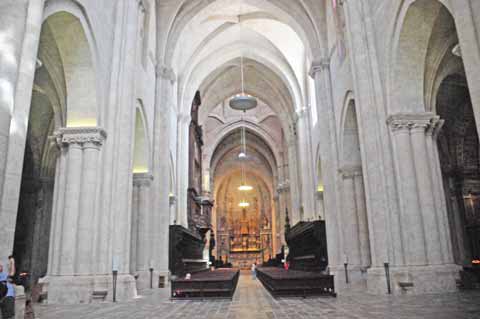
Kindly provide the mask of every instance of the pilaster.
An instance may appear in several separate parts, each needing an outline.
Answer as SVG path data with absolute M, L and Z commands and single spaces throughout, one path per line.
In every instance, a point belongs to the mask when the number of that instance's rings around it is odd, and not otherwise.
M 132 273 L 138 274 L 137 285 L 137 289 L 147 288 L 149 285 L 149 277 L 145 275 L 149 273 L 149 269 L 153 263 L 155 246 L 154 235 L 157 230 L 152 222 L 155 216 L 155 212 L 150 205 L 150 191 L 153 179 L 153 176 L 147 173 L 135 173 L 133 179 L 133 191 L 134 197 L 132 211 L 132 224 L 131 269 Z

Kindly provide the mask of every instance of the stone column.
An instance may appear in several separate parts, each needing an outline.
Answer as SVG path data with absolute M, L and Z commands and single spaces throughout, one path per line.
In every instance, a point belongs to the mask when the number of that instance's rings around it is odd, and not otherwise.
M 14 242 L 14 236 L 19 198 L 26 138 L 34 75 L 36 61 L 41 27 L 43 18 L 44 0 L 29 1 L 25 0 L 11 1 L 0 2 L 0 32 L 3 44 L 0 50 L 0 102 L 0 218 L 2 222 L 0 226 L 0 251 L 12 251 Z
M 362 267 L 370 267 L 371 265 L 370 236 L 369 238 L 368 220 L 365 197 L 365 193 L 363 180 L 363 176 L 361 171 L 357 171 L 354 175 L 355 196 L 356 208 L 357 209 L 358 227 L 360 244 L 361 264 Z
M 313 155 L 312 157 L 310 138 L 308 129 L 309 127 L 308 123 L 309 119 L 307 109 L 297 112 L 297 123 L 296 128 L 297 128 L 299 152 L 297 157 L 298 161 L 301 184 L 301 201 L 304 213 L 303 220 L 313 220 L 315 215 L 315 201 L 314 197 L 315 189 L 313 177 L 314 176 L 312 162 Z
M 96 195 L 99 188 L 98 177 L 100 151 L 106 137 L 106 133 L 103 129 L 95 127 L 84 127 L 82 128 L 63 128 L 58 131 L 56 137 L 61 154 L 57 164 L 57 173 L 61 176 L 56 176 L 55 190 L 53 207 L 52 230 L 49 256 L 49 303 L 72 303 L 91 302 L 98 260 L 94 258 L 97 243 L 93 239 L 100 213 L 96 208 Z
M 398 177 L 398 188 L 400 199 L 400 215 L 402 234 L 402 241 L 405 254 L 405 262 L 409 265 L 423 265 L 427 264 L 426 246 L 425 240 L 424 229 L 418 192 L 414 159 L 410 136 L 410 129 L 413 122 L 406 117 L 398 116 L 388 118 L 388 123 L 391 129 Z
M 187 193 L 188 185 L 189 143 L 189 131 L 190 115 L 182 114 L 178 114 L 177 141 L 177 188 L 177 202 L 176 206 L 177 210 L 176 219 L 178 224 L 188 228 L 188 218 Z
M 137 289 L 143 289 L 149 287 L 150 274 L 149 269 L 153 264 L 153 255 L 156 245 L 153 239 L 155 232 L 157 232 L 152 222 L 156 213 L 151 209 L 150 202 L 150 189 L 153 178 L 150 174 L 141 174 L 135 174 L 133 179 L 134 195 L 132 211 L 132 236 L 131 267 L 138 276 L 137 283 Z
M 330 62 L 327 58 L 313 63 L 310 72 L 310 76 L 315 80 L 315 91 L 318 114 L 318 122 L 320 133 L 322 137 L 320 144 L 320 155 L 322 159 L 322 167 L 324 186 L 324 190 L 323 195 L 325 207 L 325 216 L 327 236 L 329 263 L 331 268 L 343 267 L 343 237 L 341 234 L 340 224 L 341 226 L 339 203 L 341 202 L 339 186 L 338 165 L 338 155 L 336 130 L 333 106 L 330 66 Z
M 456 290 L 455 279 L 459 270 L 456 266 L 450 265 L 451 259 L 447 243 L 449 234 L 445 230 L 444 222 L 446 214 L 445 206 L 435 201 L 442 195 L 438 194 L 439 188 L 433 185 L 443 183 L 437 172 L 438 157 L 432 148 L 432 137 L 438 129 L 441 122 L 433 113 L 401 113 L 390 116 L 387 121 L 391 131 L 397 179 L 397 184 L 400 207 L 400 224 L 402 243 L 405 259 L 405 266 L 392 269 L 395 280 L 413 283 L 412 290 L 416 292 L 435 291 L 449 291 Z M 402 290 L 404 289 L 394 283 L 394 290 Z
M 301 216 L 301 211 L 302 207 L 301 202 L 300 186 L 301 182 L 299 175 L 298 165 L 300 165 L 297 155 L 298 152 L 296 138 L 291 136 L 288 142 L 288 158 L 289 180 L 284 180 L 283 182 L 285 186 L 287 186 L 290 193 L 291 203 L 291 211 L 289 211 L 290 215 L 290 221 L 292 226 L 303 219 L 303 216 Z
M 90 138 L 83 144 L 83 159 L 81 183 L 80 202 L 78 224 L 76 267 L 76 274 L 88 275 L 94 272 L 93 264 L 95 264 L 94 255 L 92 253 L 96 248 L 96 243 L 94 242 L 92 234 L 96 231 L 95 225 L 98 220 L 98 213 L 96 213 L 96 197 L 98 180 L 97 178 L 98 174 L 99 156 L 100 150 L 105 134 L 103 130 L 98 130 L 100 131 L 93 133 L 98 135 Z
M 359 224 L 358 207 L 355 185 L 355 175 L 359 174 L 359 168 L 343 168 L 340 170 L 343 180 L 343 209 L 342 220 L 343 222 L 342 227 L 345 245 L 344 246 L 345 262 L 353 266 L 361 266 L 361 260 L 360 243 Z
M 135 173 L 133 178 L 132 201 L 132 225 L 131 230 L 130 261 L 130 273 L 135 275 L 137 268 L 137 247 L 138 241 L 137 236 L 139 228 L 138 224 L 139 206 L 139 183 L 136 182 L 136 175 Z M 138 284 L 137 287 L 138 289 Z
M 0 34 L 2 34 L 2 47 L 0 51 L 0 75 L 1 79 L 0 92 L 0 187 L 3 187 L 6 160 L 8 149 L 8 142 L 10 131 L 10 122 L 14 107 L 15 97 L 15 91 L 20 64 L 20 60 L 22 48 L 22 43 L 25 31 L 25 27 L 27 19 L 27 14 L 28 0 L 20 0 L 18 1 L 3 1 L 0 5 L 0 15 L 2 18 L 0 22 Z M 11 251 L 10 247 L 7 251 Z
M 440 237 L 439 230 L 439 219 L 436 213 L 434 190 L 432 183 L 431 169 L 432 163 L 427 153 L 427 147 L 426 138 L 427 140 L 426 130 L 432 125 L 437 125 L 433 122 L 437 119 L 428 119 L 424 122 L 416 123 L 412 125 L 410 129 L 412 148 L 414 155 L 415 167 L 417 179 L 417 187 L 419 198 L 419 202 L 422 214 L 422 217 L 425 229 L 425 236 L 427 256 L 427 260 L 429 264 L 441 264 L 443 260 Z
M 153 254 L 153 267 L 158 275 L 167 278 L 169 273 L 168 259 L 169 249 L 169 236 L 170 214 L 172 208 L 170 204 L 170 163 L 171 113 L 174 107 L 174 93 L 173 89 L 176 78 L 175 74 L 170 67 L 163 65 L 156 66 L 156 87 L 153 146 L 153 178 L 152 189 L 150 196 L 153 206 L 152 210 L 154 214 L 152 222 L 155 228 L 152 239 L 155 243 Z
M 384 90 L 377 57 L 375 33 L 372 17 L 371 4 L 364 0 L 343 0 L 347 31 L 346 33 L 350 51 L 349 60 L 352 72 L 359 128 L 362 158 L 363 162 L 362 171 L 364 181 L 366 204 L 368 208 L 368 223 L 370 235 L 372 267 L 368 274 L 373 274 L 376 270 L 378 281 L 369 283 L 369 288 L 375 286 L 383 291 L 385 286 L 383 263 L 388 262 L 392 263 L 402 263 L 402 252 L 393 248 L 396 243 L 400 242 L 400 236 L 398 226 L 398 209 L 395 190 L 394 170 L 392 162 L 390 142 L 388 135 L 388 127 L 384 125 L 386 118 L 385 111 Z

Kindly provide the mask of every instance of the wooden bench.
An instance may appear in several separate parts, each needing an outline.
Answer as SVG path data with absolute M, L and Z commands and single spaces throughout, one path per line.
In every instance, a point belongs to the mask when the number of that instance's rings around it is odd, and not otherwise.
M 257 269 L 257 274 L 259 279 L 265 287 L 274 297 L 291 296 L 303 297 L 312 296 L 331 296 L 336 297 L 334 286 L 334 280 L 333 276 L 314 272 L 309 272 L 294 270 L 286 270 L 281 268 L 269 267 L 261 267 Z
M 232 299 L 238 282 L 240 272 L 239 270 L 227 269 L 219 269 L 212 271 L 203 271 L 192 274 L 190 279 L 180 278 L 172 280 L 171 285 L 171 300 L 188 299 Z

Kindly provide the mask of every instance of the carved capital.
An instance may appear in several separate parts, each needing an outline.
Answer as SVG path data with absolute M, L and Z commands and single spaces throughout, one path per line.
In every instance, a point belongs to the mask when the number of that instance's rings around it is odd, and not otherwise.
M 325 70 L 330 68 L 330 59 L 328 58 L 323 58 L 318 61 L 314 61 L 312 64 L 310 69 L 309 72 L 310 77 L 315 78 L 315 76 L 317 72 L 321 72 Z
M 162 64 L 157 64 L 156 69 L 156 76 L 163 79 L 168 80 L 173 84 L 176 80 L 176 75 L 174 71 L 171 67 L 166 66 Z
M 387 120 L 387 124 L 391 129 L 393 133 L 402 131 L 407 132 L 427 132 L 431 129 L 437 126 L 440 119 L 439 117 L 430 112 L 423 113 L 401 113 L 389 116 Z
M 55 134 L 56 143 L 60 147 L 64 147 L 72 145 L 77 145 L 81 147 L 87 146 L 92 147 L 100 148 L 105 140 L 107 136 L 106 132 L 103 128 L 95 127 L 78 127 L 72 128 L 68 127 L 66 128 L 60 128 Z
M 134 173 L 133 176 L 133 185 L 137 187 L 139 187 L 143 186 L 148 187 L 150 186 L 153 179 L 153 177 L 151 174 L 147 173 Z

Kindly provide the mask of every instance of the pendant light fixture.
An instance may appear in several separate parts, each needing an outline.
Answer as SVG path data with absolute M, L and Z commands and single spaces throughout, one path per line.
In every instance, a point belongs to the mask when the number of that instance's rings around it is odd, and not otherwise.
M 232 109 L 246 112 L 248 110 L 253 109 L 257 107 L 258 103 L 256 98 L 250 95 L 245 93 L 244 82 L 243 56 L 241 56 L 241 89 L 242 89 L 241 93 L 236 95 L 232 98 L 230 99 L 229 104 Z
M 241 93 L 236 95 L 230 99 L 229 104 L 232 109 L 236 110 L 241 111 L 245 114 L 247 110 L 253 109 L 257 107 L 258 103 L 256 98 L 250 95 L 245 93 L 243 54 L 240 59 L 241 87 Z M 245 165 L 244 161 L 247 157 L 246 144 L 246 134 L 245 125 L 242 125 L 241 130 L 241 148 L 240 152 L 238 156 L 241 161 L 241 184 L 238 188 L 239 191 L 250 191 L 254 188 L 251 186 L 246 184 L 245 168 L 244 165 Z M 239 205 L 240 207 L 245 208 L 249 207 L 251 205 L 243 198 Z M 238 20 L 240 25 L 239 26 L 241 31 L 241 24 L 240 13 Z M 240 122 L 243 123 L 243 114 Z

